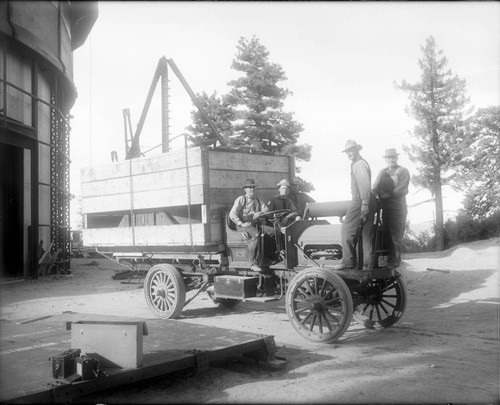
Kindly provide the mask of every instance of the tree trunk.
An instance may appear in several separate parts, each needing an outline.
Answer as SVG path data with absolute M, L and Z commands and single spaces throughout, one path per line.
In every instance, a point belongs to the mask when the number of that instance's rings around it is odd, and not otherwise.
M 436 251 L 440 251 L 444 250 L 444 231 L 443 222 L 444 224 L 443 215 L 443 210 L 442 187 L 440 173 L 440 166 L 435 167 L 435 177 L 434 175 L 435 183 L 435 190 L 434 188 L 435 196 L 435 208 L 436 212 L 435 233 L 435 239 L 436 243 L 435 246 Z

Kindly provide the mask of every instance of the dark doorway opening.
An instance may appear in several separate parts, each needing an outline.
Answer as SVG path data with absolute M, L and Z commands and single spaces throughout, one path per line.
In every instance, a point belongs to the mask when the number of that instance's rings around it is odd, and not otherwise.
M 23 276 L 23 225 L 24 203 L 23 190 L 24 192 L 24 179 L 23 148 L 12 146 L 4 143 L 0 143 L 0 276 L 5 277 Z

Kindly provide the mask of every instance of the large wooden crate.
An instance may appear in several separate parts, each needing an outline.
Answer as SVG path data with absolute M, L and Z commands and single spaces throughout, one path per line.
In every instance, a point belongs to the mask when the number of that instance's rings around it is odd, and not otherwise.
M 236 197 L 245 193 L 242 186 L 247 178 L 253 178 L 257 184 L 256 194 L 266 201 L 277 192 L 276 184 L 283 178 L 290 179 L 295 174 L 295 164 L 293 156 L 258 153 L 247 153 L 229 150 L 202 148 L 198 147 L 187 150 L 187 166 L 185 150 L 172 151 L 164 154 L 85 168 L 81 171 L 82 205 L 84 220 L 83 240 L 86 246 L 182 246 L 191 245 L 204 246 L 221 244 L 223 237 L 223 216 L 231 207 Z M 131 214 L 134 221 L 131 225 Z

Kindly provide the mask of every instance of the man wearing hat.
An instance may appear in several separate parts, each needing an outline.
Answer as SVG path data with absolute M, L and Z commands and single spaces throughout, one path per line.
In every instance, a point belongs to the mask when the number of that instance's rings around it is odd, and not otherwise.
M 388 263 L 389 267 L 399 267 L 401 263 L 401 247 L 406 225 L 407 212 L 406 195 L 408 192 L 410 177 L 409 171 L 405 168 L 397 164 L 399 154 L 394 147 L 386 150 L 383 156 L 388 166 L 381 170 L 376 179 L 373 186 L 374 193 L 377 194 L 381 202 L 383 224 L 385 229 L 389 231 L 391 244 L 391 252 Z
M 313 203 L 316 201 L 307 194 L 299 190 L 299 185 L 300 181 L 296 178 L 291 180 L 290 185 L 291 185 L 290 190 L 289 197 L 297 208 L 298 215 L 303 218 L 304 211 L 307 203 Z
M 282 179 L 277 185 L 278 189 L 278 194 L 270 199 L 267 204 L 269 211 L 282 210 L 286 209 L 291 211 L 281 222 L 280 226 L 286 227 L 291 221 L 294 217 L 298 216 L 297 208 L 290 198 L 289 199 L 290 183 L 286 179 Z
M 369 270 L 372 264 L 373 257 L 373 228 L 372 224 L 376 207 L 376 201 L 375 197 L 371 191 L 371 170 L 368 162 L 361 157 L 359 151 L 363 148 L 353 140 L 348 140 L 343 151 L 351 162 L 351 190 L 352 200 L 349 206 L 343 223 L 341 228 L 342 248 L 342 264 L 336 267 L 338 269 L 349 269 L 356 268 L 358 264 L 356 250 L 354 246 L 354 236 L 362 218 L 367 219 L 362 231 L 363 245 L 363 270 Z
M 269 210 L 266 204 L 260 198 L 255 195 L 255 189 L 256 185 L 253 179 L 246 179 L 243 188 L 245 191 L 245 195 L 237 197 L 229 214 L 230 219 L 235 223 L 238 231 L 244 234 L 248 242 L 249 259 L 251 264 L 251 271 L 261 272 L 262 270 L 259 265 L 260 261 L 260 253 L 259 232 L 255 224 L 261 214 Z

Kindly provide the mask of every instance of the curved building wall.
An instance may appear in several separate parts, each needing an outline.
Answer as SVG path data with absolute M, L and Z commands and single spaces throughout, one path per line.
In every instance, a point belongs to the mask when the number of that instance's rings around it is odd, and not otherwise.
M 53 255 L 57 258 L 56 270 L 63 271 L 69 268 L 70 251 L 71 247 L 69 233 L 69 137 L 70 131 L 69 112 L 76 99 L 76 92 L 73 82 L 72 52 L 85 41 L 97 17 L 97 2 L 48 2 L 0 1 L 0 248 L 0 276 L 15 276 L 36 277 L 49 269 L 39 271 L 38 261 L 43 251 L 47 251 L 46 259 Z

